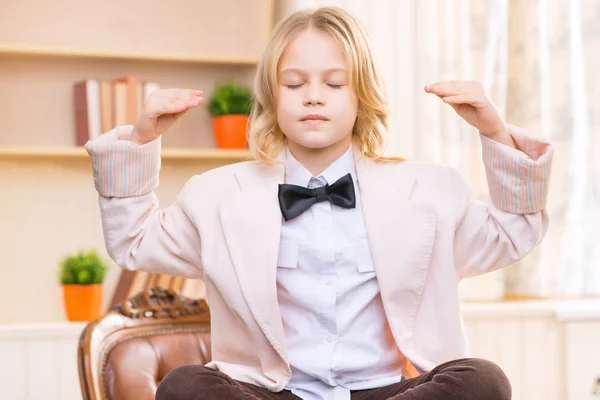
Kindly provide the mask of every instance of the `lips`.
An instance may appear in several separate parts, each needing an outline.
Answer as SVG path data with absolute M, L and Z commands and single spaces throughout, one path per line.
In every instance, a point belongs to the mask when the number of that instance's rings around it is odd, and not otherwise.
M 306 122 L 316 121 L 320 121 L 325 122 L 323 121 L 328 121 L 329 119 L 322 115 L 318 114 L 310 114 L 301 118 L 301 121 Z

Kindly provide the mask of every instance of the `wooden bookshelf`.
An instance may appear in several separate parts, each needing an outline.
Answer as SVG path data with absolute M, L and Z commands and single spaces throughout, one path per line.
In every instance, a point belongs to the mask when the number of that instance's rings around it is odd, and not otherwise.
M 107 80 L 129 75 L 138 79 L 158 83 L 161 88 L 177 87 L 203 89 L 207 103 L 216 85 L 230 80 L 251 88 L 256 70 L 274 23 L 274 0 L 223 0 L 216 3 L 211 0 L 185 0 L 176 7 L 166 3 L 149 4 L 142 0 L 134 0 L 124 3 L 119 0 L 109 0 L 98 3 L 74 3 L 64 0 L 45 5 L 33 0 L 24 0 L 10 5 L 0 5 L 0 106 L 5 134 L 0 132 L 0 147 L 7 149 L 1 153 L 5 157 L 17 147 L 34 147 L 24 153 L 30 159 L 37 153 L 42 157 L 69 158 L 70 150 L 36 150 L 44 146 L 66 148 L 75 145 L 73 84 L 86 79 Z M 211 119 L 204 105 L 192 111 L 175 126 L 163 142 L 164 147 L 201 149 L 214 147 Z M 201 152 L 183 158 L 204 157 Z
M 73 89 L 75 83 L 86 79 L 107 80 L 130 75 L 141 81 L 157 82 L 161 88 L 203 89 L 206 103 L 190 111 L 163 137 L 161 155 L 163 163 L 156 195 L 161 207 L 166 208 L 175 201 L 184 184 L 194 175 L 229 164 L 250 159 L 248 150 L 223 150 L 215 148 L 212 120 L 206 106 L 217 84 L 233 81 L 240 85 L 252 87 L 257 67 L 274 25 L 274 0 L 182 0 L 174 4 L 144 0 L 88 2 L 20 0 L 0 3 L 0 115 L 2 119 L 0 138 L 0 241 L 6 244 L 0 257 L 1 265 L 23 267 L 19 268 L 0 268 L 0 282 L 12 282 L 0 296 L 0 301 L 17 305 L 0 316 L 0 323 L 18 323 L 60 320 L 64 318 L 60 288 L 56 283 L 56 266 L 62 257 L 80 247 L 96 248 L 107 260 L 97 193 L 91 172 L 91 160 L 85 149 L 75 146 L 76 136 Z M 121 271 L 115 267 L 108 272 L 105 284 L 105 306 L 109 302 Z
M 50 159 L 56 160 L 65 159 L 77 160 L 78 159 L 90 159 L 89 155 L 83 147 L 54 147 L 47 146 L 43 147 L 0 147 L 0 159 L 33 159 L 37 160 Z M 160 157 L 164 160 L 189 160 L 230 162 L 234 162 L 251 159 L 250 151 L 246 150 L 222 149 L 201 148 L 197 149 L 181 148 L 162 148 Z
M 234 63 L 255 63 L 259 58 L 273 26 L 273 0 L 221 0 L 217 2 L 210 0 L 186 0 L 177 2 L 176 6 L 167 2 L 149 2 L 145 0 L 107 0 L 100 2 L 72 2 L 68 0 L 58 0 L 48 3 L 41 3 L 36 0 L 21 0 L 0 5 L 0 48 L 7 54 L 28 54 L 70 55 L 106 58 L 127 58 L 201 62 Z
M 204 64 L 230 65 L 232 66 L 257 65 L 261 59 L 257 57 L 232 57 L 201 55 L 196 55 L 187 52 L 175 53 L 132 52 L 130 51 L 124 52 L 80 49 L 72 48 L 59 48 L 19 45 L 4 44 L 0 43 L 0 56 L 37 57 L 81 58 L 115 60 L 134 60 L 179 63 Z

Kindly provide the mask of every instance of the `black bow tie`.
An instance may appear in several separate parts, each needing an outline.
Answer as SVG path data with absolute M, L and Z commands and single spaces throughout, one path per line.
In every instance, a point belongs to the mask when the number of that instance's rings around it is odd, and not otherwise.
M 353 181 L 350 172 L 331 185 L 327 184 L 323 187 L 311 189 L 301 186 L 289 184 L 279 184 L 278 196 L 281 211 L 286 221 L 294 218 L 300 215 L 316 203 L 328 200 L 333 204 L 346 208 L 355 208 L 355 193 Z

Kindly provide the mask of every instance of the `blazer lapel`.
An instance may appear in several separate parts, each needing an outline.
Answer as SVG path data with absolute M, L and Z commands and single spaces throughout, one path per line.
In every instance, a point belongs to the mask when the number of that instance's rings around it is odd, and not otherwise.
M 435 212 L 431 206 L 411 200 L 411 196 L 418 182 L 415 176 L 404 166 L 378 163 L 368 160 L 362 160 L 356 155 L 356 165 L 364 218 L 372 256 L 376 271 L 383 303 L 390 327 L 397 341 L 411 339 L 414 331 L 418 306 L 423 293 L 434 242 L 436 218 Z
M 285 170 L 283 165 L 268 167 L 257 163 L 236 171 L 236 178 L 240 188 L 239 192 L 221 206 L 219 212 L 224 233 L 232 260 L 243 294 L 252 313 L 265 335 L 282 359 L 287 362 L 287 353 L 285 347 L 285 335 L 278 304 L 277 294 L 276 275 L 282 219 L 277 196 L 278 184 L 283 183 Z

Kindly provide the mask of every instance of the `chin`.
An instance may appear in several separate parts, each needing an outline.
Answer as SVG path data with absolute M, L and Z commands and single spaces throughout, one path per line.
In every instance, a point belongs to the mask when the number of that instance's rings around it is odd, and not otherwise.
M 325 132 L 304 132 L 297 136 L 301 137 L 288 137 L 288 140 L 294 143 L 299 146 L 312 149 L 319 149 L 326 148 L 333 145 L 342 138 L 336 138 Z

